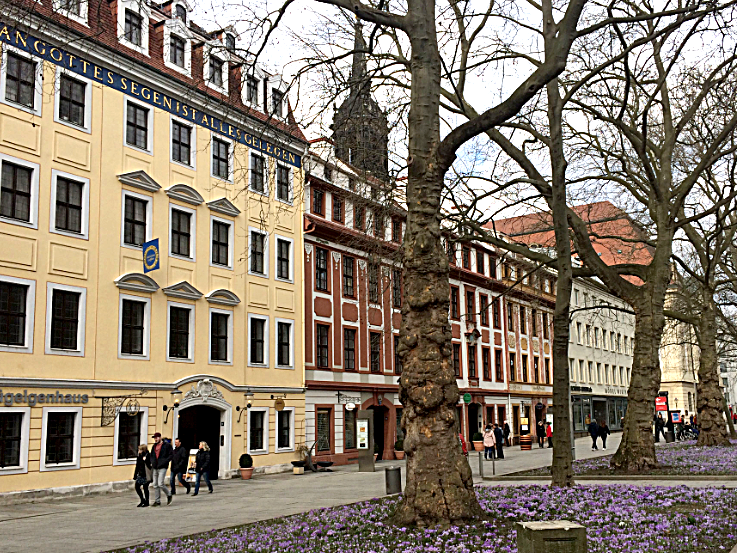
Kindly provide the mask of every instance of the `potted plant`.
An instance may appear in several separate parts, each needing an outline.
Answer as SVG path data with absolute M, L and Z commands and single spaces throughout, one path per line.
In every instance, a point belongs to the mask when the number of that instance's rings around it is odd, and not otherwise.
M 252 478 L 253 470 L 253 462 L 252 458 L 249 454 L 245 453 L 240 456 L 239 461 L 239 469 L 242 480 L 247 480 Z
M 400 460 L 404 459 L 405 453 L 403 447 L 403 439 L 398 439 L 395 443 L 394 447 L 394 451 L 396 459 Z
M 472 441 L 474 446 L 474 450 L 477 451 L 484 451 L 483 437 L 481 433 L 479 432 L 475 432 L 472 437 Z

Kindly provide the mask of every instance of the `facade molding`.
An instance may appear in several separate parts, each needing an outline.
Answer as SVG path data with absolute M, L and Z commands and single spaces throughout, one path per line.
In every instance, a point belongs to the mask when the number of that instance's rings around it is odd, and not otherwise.
M 184 202 L 195 206 L 200 205 L 204 202 L 204 198 L 193 188 L 185 184 L 175 184 L 166 189 L 166 193 L 170 198 Z
M 227 199 L 228 198 L 223 197 L 206 203 L 211 211 L 225 215 L 233 217 L 237 217 L 241 212 L 234 204 Z
M 144 170 L 140 170 L 136 171 L 130 172 L 117 175 L 118 180 L 123 184 L 150 192 L 158 192 L 162 187 L 150 176 Z
M 211 292 L 205 297 L 209 303 L 219 305 L 234 306 L 240 304 L 241 300 L 235 293 L 225 289 L 218 289 Z
M 181 299 L 198 300 L 204 295 L 192 285 L 185 281 L 180 282 L 166 287 L 162 289 L 167 296 Z
M 159 285 L 150 277 L 141 273 L 127 273 L 117 278 L 114 282 L 118 288 L 125 290 L 148 293 L 153 293 L 159 290 Z

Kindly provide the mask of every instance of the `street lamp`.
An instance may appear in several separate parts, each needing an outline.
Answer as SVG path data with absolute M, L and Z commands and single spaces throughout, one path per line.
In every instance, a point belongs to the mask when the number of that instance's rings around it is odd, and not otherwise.
M 163 410 L 166 414 L 165 421 L 164 419 L 164 424 L 167 424 L 170 412 L 174 410 L 179 408 L 180 398 L 183 392 L 176 390 L 171 392 L 173 400 L 173 404 L 170 408 L 166 405 L 163 406 Z

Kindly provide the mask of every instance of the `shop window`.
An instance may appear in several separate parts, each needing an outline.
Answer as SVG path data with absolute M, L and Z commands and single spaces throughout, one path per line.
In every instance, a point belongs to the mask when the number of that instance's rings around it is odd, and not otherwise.
M 331 452 L 332 434 L 332 408 L 318 408 L 316 414 L 316 444 L 315 448 L 317 452 Z
M 357 448 L 356 410 L 348 410 L 346 409 L 344 413 L 344 441 L 345 439 L 344 450 Z

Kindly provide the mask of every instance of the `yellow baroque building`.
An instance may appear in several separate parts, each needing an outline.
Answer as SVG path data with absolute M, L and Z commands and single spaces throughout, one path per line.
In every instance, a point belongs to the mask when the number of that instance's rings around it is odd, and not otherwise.
M 225 478 L 235 475 L 240 455 L 250 453 L 257 471 L 284 470 L 304 439 L 304 395 L 301 195 L 303 180 L 300 158 L 308 145 L 291 116 L 285 83 L 251 64 L 239 54 L 233 30 L 206 33 L 188 21 L 187 3 L 148 4 L 137 0 L 70 0 L 60 12 L 49 2 L 31 4 L 21 18 L 1 21 L 0 131 L 0 493 L 71 488 L 81 493 L 123 485 L 132 480 L 137 446 L 158 432 L 172 440 L 178 436 L 189 450 L 206 440 L 213 456 L 211 476 Z

